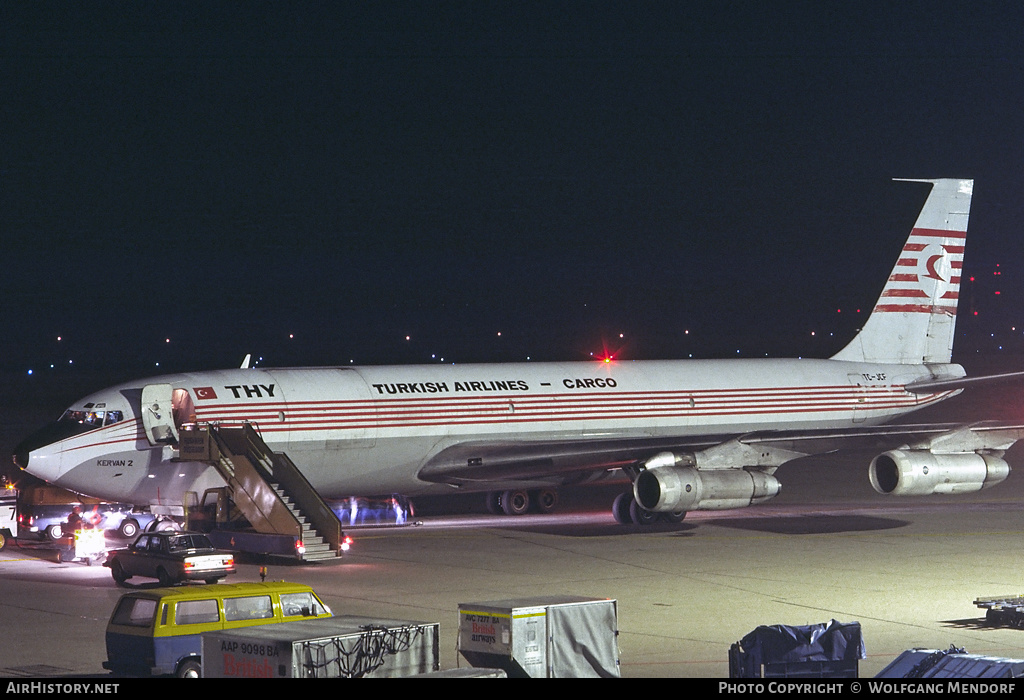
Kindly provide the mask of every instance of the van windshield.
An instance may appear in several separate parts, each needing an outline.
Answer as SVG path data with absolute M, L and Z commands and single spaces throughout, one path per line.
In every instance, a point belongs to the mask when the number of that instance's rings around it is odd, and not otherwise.
M 111 617 L 111 624 L 139 627 L 149 627 L 153 625 L 157 601 L 152 599 L 127 596 L 122 598 Z

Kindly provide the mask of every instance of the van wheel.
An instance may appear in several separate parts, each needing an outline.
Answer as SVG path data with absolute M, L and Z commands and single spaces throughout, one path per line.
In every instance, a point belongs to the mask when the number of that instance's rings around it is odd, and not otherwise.
M 201 678 L 201 665 L 199 661 L 195 659 L 190 659 L 181 663 L 178 668 L 176 674 L 177 678 Z
M 157 571 L 157 577 L 159 581 L 162 586 L 172 586 L 175 582 L 164 568 L 160 567 Z
M 47 537 L 52 541 L 57 541 L 63 537 L 63 528 L 61 524 L 54 524 L 49 526 L 48 526 L 45 532 Z

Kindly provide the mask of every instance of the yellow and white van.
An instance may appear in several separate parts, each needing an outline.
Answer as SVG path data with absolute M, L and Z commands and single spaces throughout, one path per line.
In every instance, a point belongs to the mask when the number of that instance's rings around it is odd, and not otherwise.
M 102 664 L 105 669 L 124 675 L 176 675 L 180 677 L 199 677 L 201 668 L 201 634 L 205 632 L 315 618 L 329 618 L 333 614 L 308 585 L 283 582 L 265 582 L 147 589 L 125 593 L 115 607 L 106 630 L 107 660 Z

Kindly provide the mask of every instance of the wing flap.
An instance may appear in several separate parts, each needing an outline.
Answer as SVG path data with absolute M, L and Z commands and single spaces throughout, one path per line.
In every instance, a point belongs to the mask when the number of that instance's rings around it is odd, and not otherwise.
M 1010 425 L 992 422 L 969 425 L 959 424 L 891 425 L 830 430 L 794 431 L 761 431 L 752 433 L 663 438 L 550 440 L 529 442 L 468 442 L 450 446 L 436 453 L 418 473 L 423 481 L 480 489 L 536 485 L 558 485 L 581 482 L 615 470 L 637 465 L 662 452 L 702 452 L 724 447 L 734 441 L 743 445 L 769 447 L 787 454 L 781 462 L 769 465 L 735 464 L 736 468 L 751 466 L 774 468 L 785 461 L 809 455 L 853 449 L 875 449 L 882 451 L 904 446 L 948 452 L 1005 449 L 1024 436 L 1024 425 Z M 715 463 L 715 468 L 726 468 L 730 465 Z

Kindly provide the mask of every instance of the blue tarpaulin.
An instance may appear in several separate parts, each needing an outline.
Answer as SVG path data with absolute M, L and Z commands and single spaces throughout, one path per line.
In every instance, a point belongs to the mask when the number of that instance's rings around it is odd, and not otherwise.
M 843 623 L 833 620 L 828 623 L 802 626 L 775 625 L 758 627 L 733 646 L 730 652 L 730 676 L 735 677 L 759 677 L 773 675 L 831 675 L 833 671 L 846 675 L 851 668 L 855 673 L 858 660 L 866 658 L 866 650 L 859 622 Z M 811 666 L 798 666 L 801 664 L 812 664 L 815 670 L 811 672 Z

